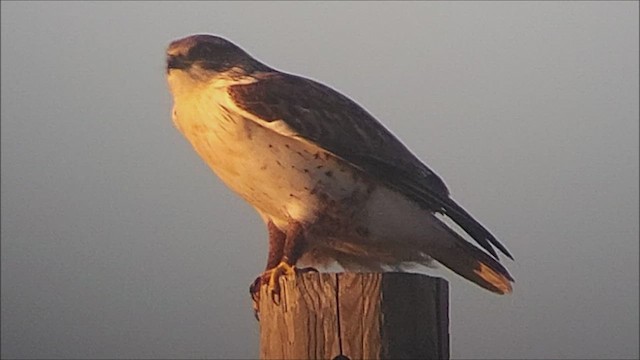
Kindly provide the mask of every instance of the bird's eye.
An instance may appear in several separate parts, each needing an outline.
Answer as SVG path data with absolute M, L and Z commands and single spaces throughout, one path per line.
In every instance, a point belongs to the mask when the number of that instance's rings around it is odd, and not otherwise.
M 167 59 L 167 68 L 170 69 L 184 69 L 188 68 L 190 64 L 189 63 L 183 56 L 168 56 Z

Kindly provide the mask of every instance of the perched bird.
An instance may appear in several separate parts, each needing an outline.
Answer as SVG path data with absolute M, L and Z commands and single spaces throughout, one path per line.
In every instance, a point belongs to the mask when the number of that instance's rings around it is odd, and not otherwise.
M 511 292 L 513 278 L 500 263 L 494 247 L 512 259 L 505 247 L 482 225 L 452 199 L 444 182 L 362 107 L 333 89 L 310 79 L 278 71 L 258 61 L 230 41 L 211 35 L 194 35 L 171 42 L 167 52 L 167 79 L 174 100 L 173 121 L 195 150 L 224 183 L 254 207 L 266 224 L 269 236 L 269 249 L 266 270 L 251 287 L 254 293 L 265 282 L 277 296 L 279 276 L 293 273 L 298 260 L 315 266 L 331 264 L 334 260 L 348 271 L 400 269 L 413 264 L 430 264 L 433 259 L 460 275 L 488 290 L 501 294 Z M 444 221 L 442 217 L 448 217 L 473 239 L 484 251 L 468 242 Z

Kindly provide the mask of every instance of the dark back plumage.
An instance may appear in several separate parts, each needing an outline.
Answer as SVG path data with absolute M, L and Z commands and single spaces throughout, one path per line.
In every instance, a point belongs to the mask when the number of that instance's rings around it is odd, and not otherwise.
M 345 96 L 327 86 L 312 80 L 289 74 L 276 72 L 253 83 L 231 86 L 228 91 L 236 104 L 241 108 L 256 115 L 267 122 L 282 120 L 302 137 L 315 143 L 415 201 L 424 208 L 444 214 L 461 226 L 481 247 L 497 258 L 493 245 L 510 258 L 512 257 L 505 247 L 482 225 L 470 216 L 465 210 L 449 197 L 449 192 L 444 182 L 412 153 L 391 133 L 363 108 Z

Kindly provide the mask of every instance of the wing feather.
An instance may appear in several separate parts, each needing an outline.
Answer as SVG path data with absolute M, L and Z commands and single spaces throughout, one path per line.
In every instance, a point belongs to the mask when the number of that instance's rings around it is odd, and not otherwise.
M 492 234 L 449 197 L 449 192 L 443 181 L 414 155 L 388 130 L 363 108 L 342 94 L 320 83 L 298 76 L 282 73 L 273 73 L 253 83 L 230 86 L 228 91 L 235 104 L 242 110 L 251 114 L 263 122 L 265 126 L 298 136 L 315 143 L 358 168 L 379 179 L 388 186 L 405 195 L 427 209 L 445 214 L 459 225 L 487 251 L 497 258 L 493 245 L 511 258 L 509 253 Z

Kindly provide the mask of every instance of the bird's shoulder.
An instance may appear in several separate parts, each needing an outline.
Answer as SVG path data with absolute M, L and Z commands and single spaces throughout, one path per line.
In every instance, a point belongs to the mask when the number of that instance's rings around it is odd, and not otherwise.
M 369 174 L 377 177 L 386 183 L 401 187 L 399 191 L 417 196 L 416 192 L 426 191 L 444 197 L 448 196 L 448 190 L 442 180 L 413 154 L 397 138 L 366 110 L 348 97 L 320 82 L 299 76 L 280 72 L 273 72 L 257 76 L 255 82 L 230 86 L 228 90 L 229 95 L 237 107 L 255 116 L 266 123 L 278 122 L 282 121 L 291 132 L 300 137 L 313 142 Z
M 486 250 L 492 255 L 497 258 L 493 245 L 510 257 L 509 252 L 492 234 L 449 197 L 449 192 L 445 184 L 440 178 L 405 147 L 397 138 L 362 107 L 341 93 L 313 80 L 289 74 L 274 72 L 258 78 L 254 82 L 229 87 L 229 95 L 238 107 L 251 114 L 267 127 L 281 131 L 287 136 L 301 137 L 332 153 L 386 186 L 403 194 L 423 208 L 444 214 L 458 224 Z

